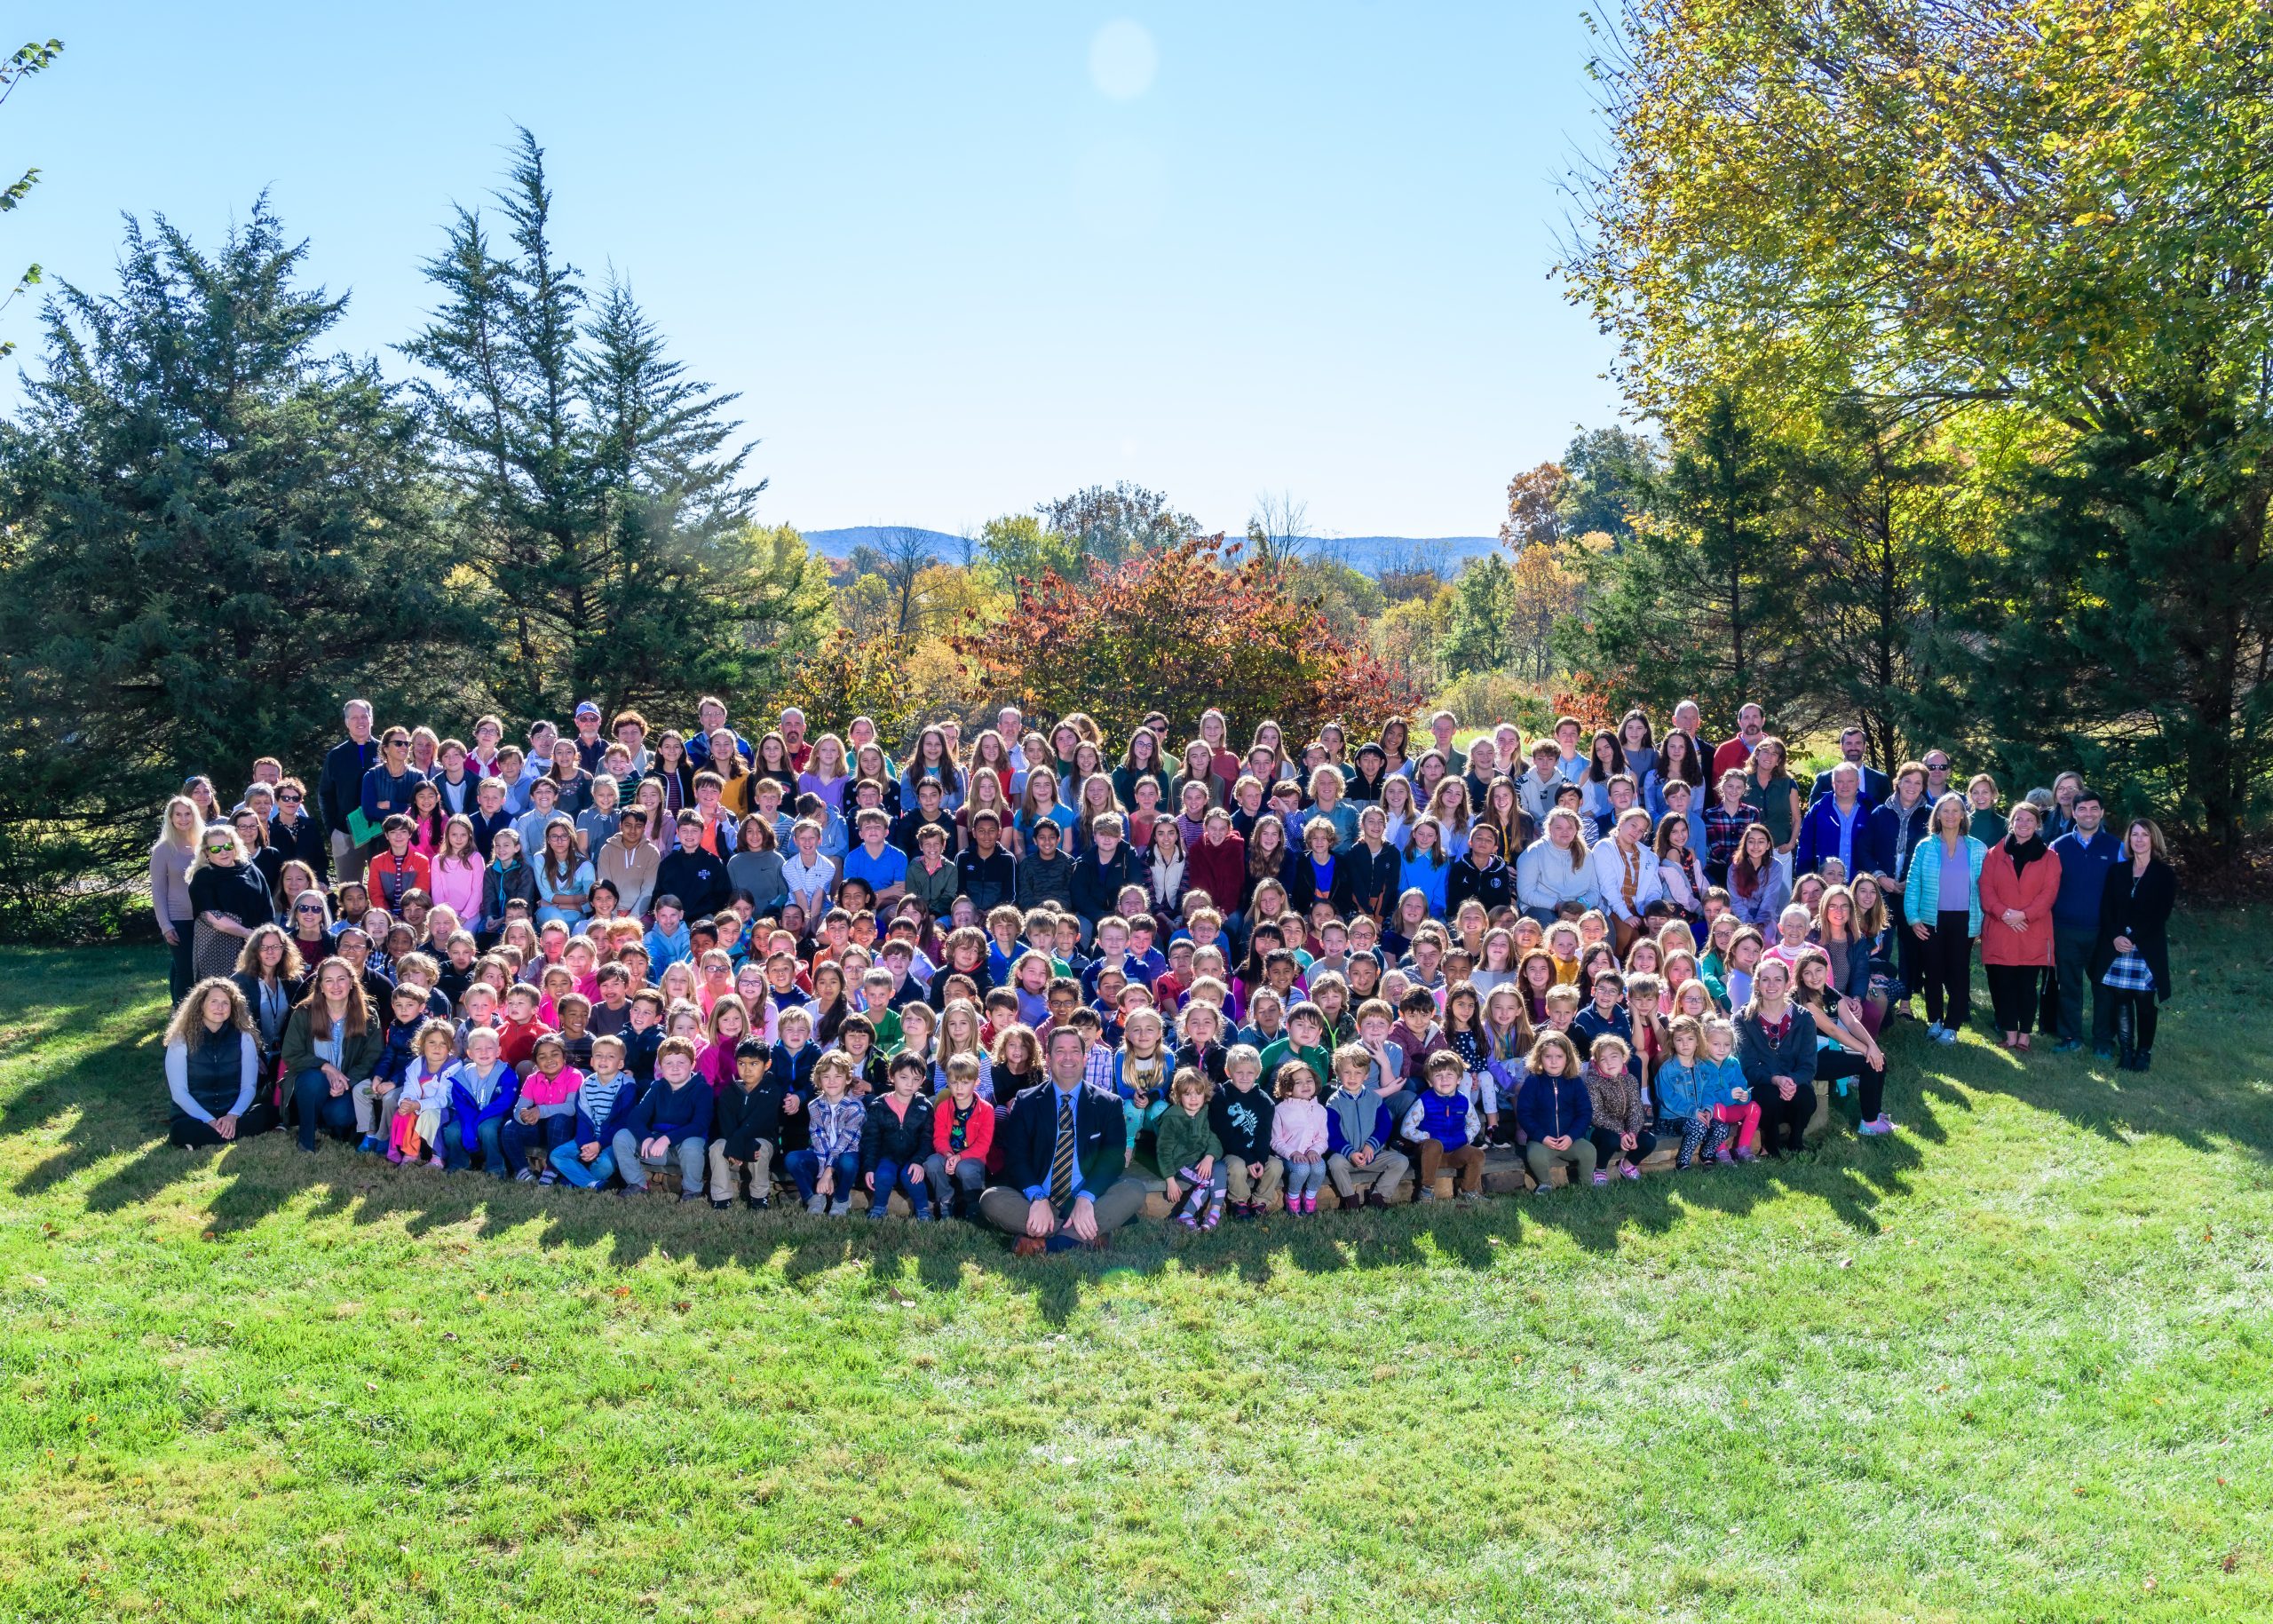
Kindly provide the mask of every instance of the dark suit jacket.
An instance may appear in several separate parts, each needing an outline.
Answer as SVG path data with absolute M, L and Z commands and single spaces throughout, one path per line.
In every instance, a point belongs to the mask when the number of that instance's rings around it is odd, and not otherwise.
M 1017 1095 L 1005 1119 L 998 1120 L 996 1135 L 1004 1150 L 1004 1183 L 1023 1191 L 1048 1185 L 1057 1129 L 1055 1088 L 1047 1080 Z M 1112 1094 L 1085 1084 L 1075 1097 L 1076 1153 L 1084 1192 L 1095 1198 L 1123 1175 L 1126 1162 L 1126 1121 L 1121 1101 Z

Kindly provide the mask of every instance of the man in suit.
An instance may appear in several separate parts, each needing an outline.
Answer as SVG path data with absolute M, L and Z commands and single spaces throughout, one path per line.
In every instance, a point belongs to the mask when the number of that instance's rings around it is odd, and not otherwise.
M 980 1216 L 996 1229 L 1018 1237 L 1014 1249 L 1022 1257 L 1079 1245 L 1102 1248 L 1110 1232 L 1135 1219 L 1144 1203 L 1144 1187 L 1126 1173 L 1126 1121 L 1118 1097 L 1083 1082 L 1088 1044 L 1070 1024 L 1050 1032 L 1046 1056 L 1048 1080 L 1019 1094 L 995 1131 L 1005 1146 L 1004 1183 L 986 1188 L 980 1199 Z
M 1859 792 L 1866 811 L 1884 802 L 1893 790 L 1889 775 L 1866 764 L 1867 735 L 1859 725 L 1849 725 L 1840 734 L 1839 744 L 1843 760 L 1855 765 L 1860 777 Z M 1831 768 L 1817 774 L 1810 798 L 1811 804 L 1831 792 Z

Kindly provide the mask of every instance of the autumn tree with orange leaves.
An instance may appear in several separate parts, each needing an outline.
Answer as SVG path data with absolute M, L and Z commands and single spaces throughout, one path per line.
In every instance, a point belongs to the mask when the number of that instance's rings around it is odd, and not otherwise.
M 983 693 L 1041 716 L 1087 710 L 1112 737 L 1124 738 L 1155 708 L 1167 713 L 1178 739 L 1194 728 L 1200 711 L 1213 705 L 1232 712 L 1235 737 L 1266 717 L 1277 720 L 1291 740 L 1303 740 L 1329 718 L 1369 732 L 1390 713 L 1417 706 L 1422 696 L 1364 648 L 1337 638 L 1316 607 L 1288 594 L 1258 560 L 1228 567 L 1221 537 L 1198 537 L 1136 556 L 1076 586 L 1053 572 L 1019 583 L 1017 609 L 996 623 L 954 640 L 956 650 L 975 664 Z

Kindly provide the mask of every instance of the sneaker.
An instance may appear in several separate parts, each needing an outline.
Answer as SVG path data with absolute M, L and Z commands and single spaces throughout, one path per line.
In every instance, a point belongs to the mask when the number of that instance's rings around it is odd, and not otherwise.
M 2114 1057 L 2115 1051 L 2113 1048 L 2095 1045 L 2092 1051 L 2095 1058 L 2102 1059 L 2111 1058 Z
M 398 1165 L 401 1164 L 404 1160 L 402 1152 L 397 1147 L 390 1147 L 385 1153 L 385 1159 L 390 1164 Z
M 1315 1216 L 1318 1211 L 1318 1196 L 1314 1192 L 1303 1197 L 1303 1211 L 1306 1216 Z
M 1928 1024 L 1925 1030 L 1927 1037 L 1934 1041 L 1940 1042 L 1946 1029 L 1939 1021 L 1934 1021 Z
M 749 1195 L 745 1198 L 746 1203 L 749 1209 L 756 1211 L 770 1210 L 771 1201 L 766 1196 Z
M 1959 1036 L 1957 1030 L 1945 1026 L 1938 1029 L 1933 1034 L 1934 1041 L 1944 1045 L 1953 1045 L 1958 1042 Z
M 1261 1216 L 1261 1203 L 1250 1202 L 1232 1202 L 1230 1216 L 1236 1221 L 1253 1221 Z
M 1433 1186 L 1424 1185 L 1416 1190 L 1414 1200 L 1416 1203 L 1435 1201 L 1437 1198 Z
M 1365 1205 L 1368 1208 L 1377 1209 L 1386 1209 L 1390 1204 L 1387 1196 L 1377 1190 L 1369 1191 L 1365 1199 Z
M 1195 1231 L 1199 1228 L 1199 1221 L 1189 1209 L 1178 1213 L 1175 1221 L 1187 1230 Z
M 515 1176 L 516 1182 L 526 1184 L 532 1184 L 536 1182 L 538 1176 L 527 1168 L 522 1168 Z
M 850 1216 L 851 1205 L 849 1197 L 833 1203 L 828 1209 L 828 1216 L 841 1218 Z
M 1737 1155 L 1729 1148 L 1724 1146 L 1711 1154 L 1710 1160 L 1723 1165 L 1732 1164 Z
M 447 1171 L 447 1166 L 443 1157 L 438 1154 L 432 1157 L 429 1165 L 437 1169 Z
M 1533 1195 L 1542 1197 L 1549 1194 L 1553 1187 L 1550 1184 L 1543 1182 L 1534 1185 L 1532 1191 Z
M 728 1209 L 733 1204 L 731 1199 L 719 1198 L 711 1200 L 710 1206 L 715 1209 Z
M 817 1194 L 805 1200 L 806 1210 L 815 1216 L 822 1216 L 826 1213 L 828 1206 L 828 1197 Z
M 1456 1198 L 1458 1201 L 1469 1203 L 1481 1201 L 1483 1198 L 1482 1192 L 1478 1191 L 1461 1190 L 1457 1192 Z
M 1894 1125 L 1889 1116 L 1882 1113 L 1877 1117 L 1858 1126 L 1858 1132 L 1866 1136 L 1881 1136 L 1890 1134 L 1894 1131 Z
M 383 1145 L 376 1135 L 364 1135 L 360 1141 L 357 1148 L 359 1154 L 376 1155 L 382 1153 Z
M 1630 1180 L 1638 1180 L 1642 1176 L 1640 1166 L 1629 1161 L 1620 1163 L 1620 1173 L 1623 1178 Z
M 2055 1054 L 2063 1054 L 2079 1051 L 2084 1047 L 2079 1040 L 2063 1040 L 2055 1043 L 2052 1052 Z
M 1219 1200 L 1209 1203 L 1200 1226 L 1207 1231 L 1218 1227 L 1224 1216 L 1224 1203 Z
M 556 1185 L 559 1181 L 559 1174 L 549 1166 L 537 1178 L 536 1182 L 542 1186 Z
M 1757 1159 L 1759 1153 L 1756 1149 L 1739 1147 L 1734 1151 L 1733 1157 L 1736 1161 L 1741 1163 L 1748 1163 Z
M 645 1194 L 645 1186 L 625 1184 L 619 1186 L 614 1192 L 618 1199 L 629 1199 Z
M 889 1201 L 886 1198 L 872 1200 L 867 1210 L 867 1217 L 872 1221 L 882 1221 L 889 1216 Z
M 1610 1176 L 1606 1168 L 1597 1168 L 1592 1175 L 1592 1183 L 1597 1186 L 1604 1186 L 1608 1184 Z

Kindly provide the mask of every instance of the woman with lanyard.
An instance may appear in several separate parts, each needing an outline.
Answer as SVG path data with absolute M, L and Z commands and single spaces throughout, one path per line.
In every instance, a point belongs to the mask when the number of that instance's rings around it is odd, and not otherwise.
M 225 824 L 210 824 L 201 832 L 197 856 L 188 871 L 187 886 L 195 933 L 192 964 L 195 980 L 232 975 L 245 941 L 254 929 L 273 920 L 273 903 L 266 880 L 247 860 L 235 831 Z
M 1996 1020 L 2005 1048 L 2026 1053 L 2030 1048 L 2030 1029 L 2040 1004 L 2039 983 L 2055 960 L 2051 910 L 2060 889 L 2061 860 L 2042 839 L 2040 810 L 2024 799 L 2011 808 L 2006 834 L 1990 848 L 1981 867 L 1981 952 Z M 1980 814 L 1977 806 L 1973 819 L 1976 838 Z
M 305 962 L 281 927 L 273 923 L 257 927 L 246 940 L 232 980 L 244 999 L 255 1024 L 264 1077 L 273 1077 L 295 994 L 305 974 Z
M 354 1085 L 371 1078 L 384 1050 L 382 1035 L 354 969 L 343 958 L 333 958 L 320 965 L 309 996 L 292 1012 L 286 1027 L 281 1058 L 298 1113 L 297 1142 L 302 1150 L 313 1154 L 319 1130 L 344 1139 L 355 1127 Z
M 1812 1016 L 1791 1002 L 1792 971 L 1782 960 L 1763 958 L 1754 970 L 1750 1000 L 1737 1013 L 1738 1055 L 1748 1089 L 1762 1109 L 1758 1132 L 1767 1154 L 1772 1158 L 1800 1150 L 1817 1105 L 1818 1030 Z
M 170 950 L 169 995 L 178 1004 L 194 982 L 193 956 L 196 912 L 188 890 L 189 875 L 198 857 L 199 837 L 205 822 L 194 800 L 178 794 L 167 803 L 158 837 L 150 851 L 149 871 L 153 907 L 162 933 Z
M 274 1127 L 274 1113 L 257 1100 L 261 1065 L 258 1040 L 244 998 L 230 978 L 212 978 L 198 982 L 178 1006 L 164 1036 L 164 1067 L 172 1108 L 169 1138 L 172 1145 L 194 1148 L 222 1145 Z
M 2109 871 L 2102 900 L 2098 939 L 2089 967 L 2092 977 L 2112 993 L 2121 1069 L 2143 1073 L 2150 1069 L 2159 1002 L 2168 1000 L 2173 987 L 2167 947 L 2167 923 L 2175 901 L 2176 882 L 2163 835 L 2156 824 L 2142 818 L 2130 823 L 2125 834 L 2125 859 Z
M 1945 1044 L 1954 1043 L 1968 1015 L 1972 942 L 1982 930 L 1980 878 L 1987 849 L 1969 834 L 1970 810 L 1961 795 L 1946 791 L 1934 804 L 1927 836 L 1912 852 L 1903 893 L 1904 914 L 1920 947 L 1918 959 L 1926 999 L 1928 1038 Z

